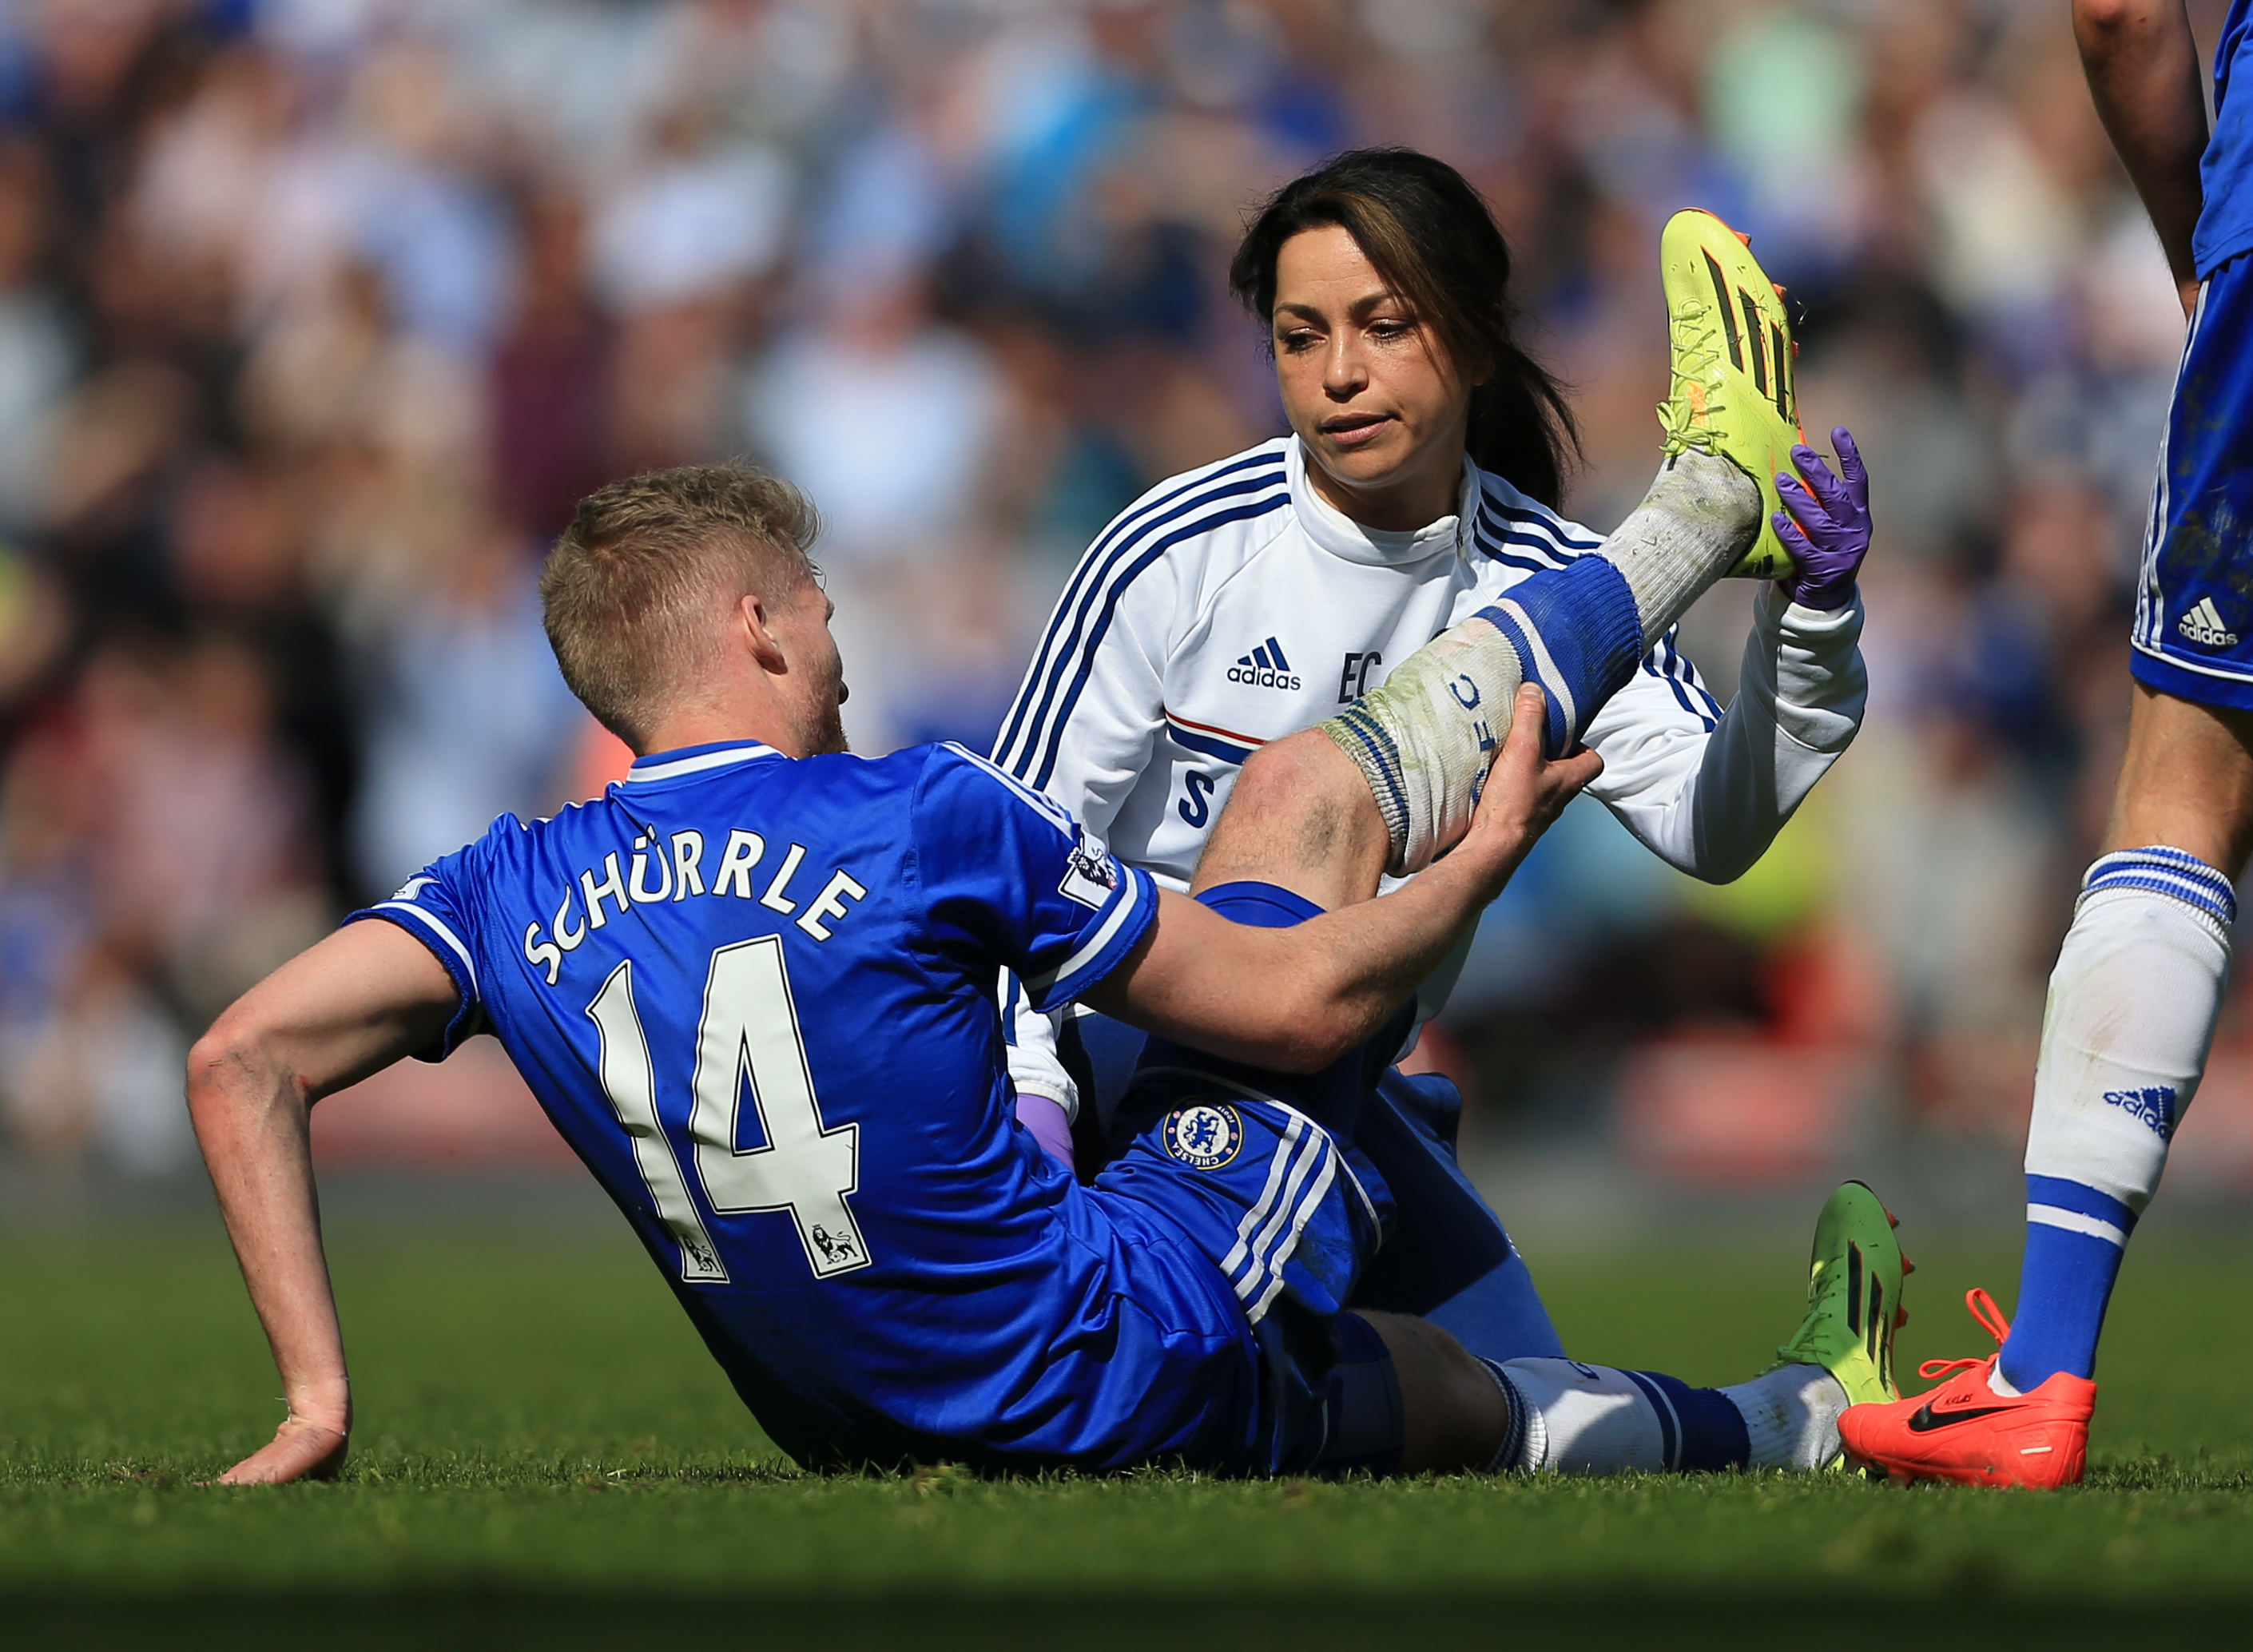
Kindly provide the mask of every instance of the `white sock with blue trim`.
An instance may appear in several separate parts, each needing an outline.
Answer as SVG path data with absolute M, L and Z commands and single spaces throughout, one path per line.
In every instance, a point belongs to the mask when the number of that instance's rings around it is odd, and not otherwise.
M 2129 1235 L 2159 1185 L 2172 1137 L 2201 1078 L 2229 966 L 2236 897 L 2226 875 L 2180 849 L 2156 846 L 2106 854 L 2091 866 L 2050 982 L 2025 1165 L 2028 1191 L 2026 1243 L 2019 1299 L 1997 1373 L 2009 1389 L 2026 1392 L 2059 1371 L 2090 1377 L 2104 1314 Z
M 1768 1463 L 1755 1458 L 1748 1414 L 1734 1391 L 1698 1389 L 1664 1373 L 1592 1366 L 1565 1358 L 1528 1357 L 1485 1364 L 1511 1402 L 1512 1427 L 1489 1470 L 1593 1474 L 1628 1472 L 1711 1472 Z
M 1362 768 L 1392 838 L 1395 875 L 1419 870 L 1466 830 L 1490 759 L 1509 731 L 1520 683 L 1535 682 L 1546 696 L 1546 747 L 1552 756 L 1570 750 L 1605 701 L 1630 677 L 1645 651 L 1738 559 L 1760 525 L 1759 492 L 1744 473 L 1725 459 L 1691 451 L 1663 467 L 1642 505 L 1597 551 L 1529 577 L 1401 663 L 1378 688 L 1321 728 Z
M 1625 1371 L 1553 1358 L 1527 1358 L 1504 1362 L 1500 1370 L 1517 1403 L 1522 1425 L 1516 1460 L 1497 1467 L 1529 1473 L 1602 1474 L 1629 1471 L 1663 1473 L 1671 1468 L 1661 1418 L 1649 1393 Z

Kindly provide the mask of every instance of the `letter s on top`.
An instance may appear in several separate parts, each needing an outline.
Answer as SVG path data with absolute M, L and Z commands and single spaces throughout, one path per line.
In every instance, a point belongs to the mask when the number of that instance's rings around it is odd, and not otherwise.
M 551 941 L 534 944 L 541 927 L 534 922 L 527 924 L 523 939 L 523 951 L 527 961 L 536 966 L 545 965 L 548 986 L 553 986 L 557 984 L 563 958 L 563 950 Z

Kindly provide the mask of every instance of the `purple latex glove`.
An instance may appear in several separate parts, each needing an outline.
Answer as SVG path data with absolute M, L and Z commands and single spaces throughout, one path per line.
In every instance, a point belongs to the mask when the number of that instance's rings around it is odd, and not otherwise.
M 1773 518 L 1776 533 L 1798 566 L 1795 576 L 1777 582 L 1790 600 L 1819 610 L 1836 610 L 1852 599 L 1857 574 L 1872 539 L 1867 473 L 1850 432 L 1835 427 L 1832 435 L 1840 470 L 1835 476 L 1821 454 L 1803 444 L 1792 449 L 1792 458 L 1805 479 L 1779 473 L 1778 491 L 1787 509 Z
M 1070 1120 L 1063 1103 L 1036 1092 L 1021 1092 L 1016 1098 L 1015 1115 L 1052 1160 L 1056 1161 L 1067 1173 L 1075 1173 L 1076 1168 Z

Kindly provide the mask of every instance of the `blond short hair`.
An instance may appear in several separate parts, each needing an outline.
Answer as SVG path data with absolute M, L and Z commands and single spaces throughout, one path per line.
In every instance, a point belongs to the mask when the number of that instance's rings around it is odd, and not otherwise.
M 611 483 L 583 498 L 547 561 L 540 583 L 545 629 L 565 682 L 594 715 L 638 751 L 663 712 L 713 663 L 720 633 L 716 621 L 749 594 L 774 603 L 820 574 L 809 554 L 820 526 L 812 502 L 793 484 L 744 464 L 680 466 Z

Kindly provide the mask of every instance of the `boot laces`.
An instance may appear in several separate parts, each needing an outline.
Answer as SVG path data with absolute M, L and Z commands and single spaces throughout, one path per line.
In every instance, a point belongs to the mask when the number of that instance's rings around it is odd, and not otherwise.
M 1714 439 L 1711 431 L 1696 422 L 1687 386 L 1705 383 L 1708 371 L 1719 361 L 1711 328 L 1706 324 L 1712 307 L 1695 298 L 1686 300 L 1671 317 L 1672 379 L 1668 400 L 1657 409 L 1664 436 L 1663 446 L 1670 454 L 1688 447 L 1712 452 Z M 1707 415 L 1725 410 L 1712 387 L 1706 386 L 1705 409 Z
M 1977 1321 L 1995 1339 L 1998 1351 L 2009 1335 L 2009 1322 L 1990 1293 L 1983 1288 L 1974 1287 L 1966 1293 L 1966 1307 Z M 1930 1381 L 1965 1370 L 1983 1368 L 1993 1363 L 1996 1354 L 1983 1357 L 1923 1361 L 1919 1367 L 1920 1377 Z

